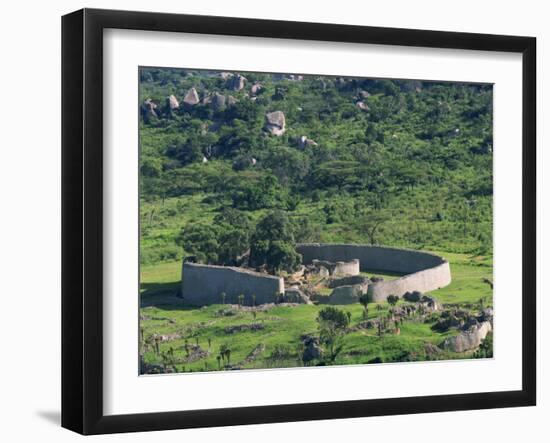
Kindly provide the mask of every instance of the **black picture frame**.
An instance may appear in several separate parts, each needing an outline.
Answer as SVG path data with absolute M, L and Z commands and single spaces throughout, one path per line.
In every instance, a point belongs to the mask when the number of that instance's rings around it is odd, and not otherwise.
M 62 426 L 82 434 L 96 434 L 327 419 L 526 406 L 536 405 L 536 103 L 536 38 L 525 37 L 401 29 L 219 17 L 86 9 L 63 16 L 62 21 Z M 522 54 L 523 77 L 522 118 L 523 245 L 522 270 L 522 390 L 476 393 L 298 404 L 288 404 L 106 416 L 103 412 L 103 320 L 102 277 L 103 257 L 103 149 L 102 145 L 103 129 L 103 31 L 108 28 L 309 40 L 505 52 Z

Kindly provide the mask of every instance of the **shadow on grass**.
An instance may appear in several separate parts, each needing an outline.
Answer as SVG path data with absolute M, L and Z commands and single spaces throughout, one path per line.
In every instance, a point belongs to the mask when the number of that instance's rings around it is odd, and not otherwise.
M 155 307 L 165 310 L 192 310 L 198 307 L 194 306 L 185 305 L 183 299 L 179 297 L 180 281 L 176 282 L 156 283 L 141 283 L 140 288 L 140 308 Z

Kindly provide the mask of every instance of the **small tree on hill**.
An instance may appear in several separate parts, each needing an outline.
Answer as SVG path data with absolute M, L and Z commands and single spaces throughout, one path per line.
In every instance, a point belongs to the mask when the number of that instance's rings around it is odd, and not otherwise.
M 392 307 L 396 305 L 399 300 L 399 297 L 395 295 L 392 294 L 387 297 L 387 301 Z
M 287 215 L 282 211 L 273 211 L 265 216 L 258 224 L 251 238 L 250 253 L 250 265 L 260 267 L 265 265 L 270 272 L 277 272 L 281 271 L 294 272 L 298 269 L 301 263 L 301 255 L 296 252 L 295 245 L 295 240 L 293 234 L 293 227 Z
M 374 245 L 378 243 L 378 236 L 382 228 L 383 224 L 389 220 L 389 215 L 386 211 L 382 210 L 374 210 L 368 212 L 360 217 L 359 216 L 358 229 L 366 234 L 371 245 Z
M 364 293 L 360 296 L 359 301 L 362 306 L 363 306 L 364 310 L 364 318 L 367 319 L 368 317 L 368 306 L 370 302 L 371 304 L 373 300 L 372 298 L 372 294 L 366 293 Z
M 323 309 L 319 312 L 317 320 L 319 325 L 320 335 L 321 342 L 328 348 L 328 358 L 331 363 L 333 363 L 343 347 L 341 340 L 349 324 L 349 318 L 344 311 L 338 309 L 333 307 L 328 307 Z

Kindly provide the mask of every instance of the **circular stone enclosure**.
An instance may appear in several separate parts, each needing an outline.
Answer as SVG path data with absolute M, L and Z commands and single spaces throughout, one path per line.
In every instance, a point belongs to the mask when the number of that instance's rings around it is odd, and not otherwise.
M 428 292 L 447 286 L 451 283 L 451 273 L 449 263 L 443 257 L 427 252 L 379 246 L 352 244 L 329 244 L 310 243 L 306 244 L 298 244 L 296 249 L 302 255 L 304 264 L 309 264 L 316 260 L 324 260 L 334 262 L 349 262 L 355 259 L 359 260 L 360 271 L 385 271 L 406 274 L 394 280 L 376 282 L 368 284 L 368 293 L 372 295 L 373 301 L 377 302 L 386 300 L 389 295 L 395 295 L 401 297 L 407 292 L 417 291 Z

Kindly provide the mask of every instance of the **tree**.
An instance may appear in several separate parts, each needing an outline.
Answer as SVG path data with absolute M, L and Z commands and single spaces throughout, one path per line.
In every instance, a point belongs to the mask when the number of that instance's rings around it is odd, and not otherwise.
M 218 237 L 218 258 L 219 264 L 236 266 L 240 265 L 241 260 L 248 250 L 250 241 L 250 235 L 252 227 L 250 216 L 244 212 L 229 207 L 224 209 L 214 218 L 214 222 L 217 227 L 219 232 Z
M 272 241 L 266 255 L 265 262 L 269 270 L 276 272 L 284 271 L 291 272 L 296 271 L 299 267 L 301 263 L 301 255 L 297 253 L 294 244 L 276 240 L 277 241 Z
M 228 349 L 226 349 L 225 353 L 227 361 L 227 364 L 230 365 L 230 361 L 231 351 L 228 347 Z
M 245 297 L 244 294 L 239 294 L 238 297 L 237 296 L 239 306 L 243 306 Z
M 226 294 L 227 293 L 223 292 L 219 295 L 221 296 L 222 305 L 225 305 L 226 299 Z
M 250 233 L 246 230 L 238 227 L 233 227 L 225 226 L 222 232 L 219 236 L 218 242 L 219 246 L 218 251 L 218 262 L 221 264 L 234 266 L 239 265 L 242 258 L 248 250 L 249 246 Z
M 382 210 L 372 210 L 360 216 L 357 225 L 358 229 L 366 234 L 371 245 L 374 245 L 378 243 L 377 239 L 382 226 L 385 223 L 389 220 L 389 214 Z
M 203 225 L 191 225 L 181 231 L 176 241 L 181 245 L 186 253 L 190 255 L 195 256 L 198 261 L 209 264 L 214 264 L 218 262 L 219 240 L 219 231 L 215 226 Z
M 387 297 L 387 301 L 392 307 L 396 305 L 399 300 L 399 297 L 395 295 L 391 294 Z
M 266 175 L 256 183 L 244 182 L 231 195 L 233 207 L 242 210 L 254 210 L 278 207 L 284 195 L 281 187 L 277 179 L 273 174 Z
M 168 147 L 166 151 L 167 156 L 175 159 L 184 165 L 201 161 L 203 158 L 203 147 L 201 141 L 194 135 L 184 143 L 175 144 Z
M 362 306 L 363 306 L 364 310 L 364 318 L 367 319 L 368 317 L 368 304 L 373 302 L 372 295 L 367 292 L 368 293 L 364 293 L 359 297 L 359 301 Z
M 227 361 L 227 365 L 231 364 L 230 363 L 230 357 L 231 351 L 229 347 L 225 342 L 224 344 L 220 345 L 219 352 L 219 356 L 222 362 L 223 362 Z
M 330 306 L 320 310 L 317 319 L 319 325 L 320 337 L 321 342 L 328 348 L 328 358 L 330 363 L 334 363 L 336 358 L 343 348 L 341 340 L 349 324 L 349 318 L 344 311 L 338 309 Z
M 283 271 L 292 272 L 296 271 L 301 263 L 301 256 L 296 252 L 292 226 L 286 214 L 282 211 L 273 211 L 265 216 L 258 224 L 251 238 L 250 255 L 249 261 L 252 266 L 260 267 L 265 265 L 270 272 L 276 272 Z
M 493 334 L 489 333 L 481 343 L 479 349 L 474 353 L 473 357 L 476 358 L 492 358 L 493 356 Z

